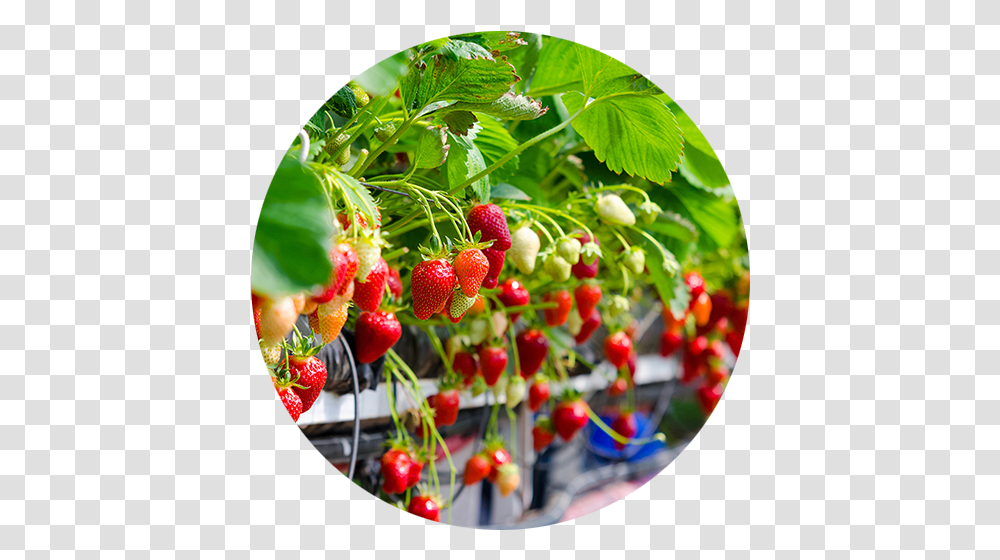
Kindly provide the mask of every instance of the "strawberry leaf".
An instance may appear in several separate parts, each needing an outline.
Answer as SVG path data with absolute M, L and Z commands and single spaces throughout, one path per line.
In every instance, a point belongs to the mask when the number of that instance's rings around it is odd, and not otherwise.
M 469 130 L 477 121 L 476 116 L 468 111 L 453 111 L 440 116 L 441 121 L 448 126 L 448 131 L 457 136 L 465 136 Z
M 446 160 L 449 149 L 446 132 L 442 127 L 434 126 L 428 126 L 420 135 L 417 146 L 414 159 L 414 164 L 416 168 L 435 168 L 441 166 Z
M 327 257 L 329 238 L 333 231 L 330 216 L 322 186 L 317 176 L 293 157 L 285 155 L 273 178 L 262 205 L 256 232 L 252 257 L 251 284 L 254 291 L 272 296 L 279 296 L 309 290 L 330 280 L 331 265 Z
M 444 100 L 474 103 L 490 103 L 508 91 L 513 84 L 520 79 L 511 65 L 504 60 L 495 60 L 490 53 L 478 45 L 463 41 L 451 41 L 426 61 L 426 67 L 421 70 L 415 84 L 407 84 L 411 90 L 416 85 L 415 99 L 417 107 L 423 107 L 431 103 Z
M 626 172 L 630 175 L 643 177 L 653 182 L 662 184 L 669 181 L 683 153 L 683 138 L 676 120 L 663 100 L 655 96 L 627 94 L 608 97 L 592 102 L 574 121 L 573 126 L 593 149 L 596 157 L 616 173 Z M 583 94 L 572 92 L 563 95 L 562 100 L 569 111 L 574 112 L 582 108 L 585 101 Z
M 684 135 L 685 143 L 684 155 L 679 170 L 684 177 L 695 186 L 705 188 L 717 188 L 729 185 L 730 181 L 723 167 L 711 146 L 700 130 L 687 114 L 674 102 L 669 102 L 668 106 L 676 117 L 679 125 Z
M 480 129 L 473 131 L 471 137 L 481 152 L 488 167 L 510 152 L 518 147 L 518 143 L 510 134 L 503 124 L 495 119 L 486 117 L 480 120 Z M 489 181 L 493 184 L 508 180 L 516 174 L 519 166 L 519 156 L 515 156 L 490 174 Z
M 493 199 L 501 198 L 517 200 L 531 200 L 530 196 L 516 187 L 507 183 L 501 183 L 492 187 L 490 195 Z
M 489 103 L 470 103 L 460 102 L 448 107 L 446 110 L 451 111 L 461 110 L 487 114 L 503 120 L 526 120 L 535 119 L 545 114 L 548 109 L 535 99 L 511 92 L 507 92 L 495 100 Z
M 548 36 L 544 37 L 533 77 L 528 91 L 534 96 L 539 97 L 572 91 L 582 90 L 582 79 L 579 60 L 574 48 L 574 42 Z
M 450 140 L 450 147 L 447 160 L 447 174 L 449 183 L 453 188 L 469 178 L 485 170 L 487 166 L 482 154 L 479 149 L 470 138 L 451 135 Z M 490 199 L 490 185 L 488 176 L 477 181 L 471 185 L 477 200 L 484 202 Z

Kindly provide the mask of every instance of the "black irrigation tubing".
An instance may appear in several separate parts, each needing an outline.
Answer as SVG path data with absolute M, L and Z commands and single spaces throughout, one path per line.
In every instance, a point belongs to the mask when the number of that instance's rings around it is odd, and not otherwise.
M 346 339 L 342 335 L 339 336 L 345 351 L 346 356 L 351 368 L 353 384 L 354 406 L 353 440 L 351 450 L 350 464 L 348 474 L 349 480 L 353 480 L 357 461 L 358 448 L 360 436 L 360 419 L 358 407 L 359 399 L 359 381 L 356 366 L 352 352 Z

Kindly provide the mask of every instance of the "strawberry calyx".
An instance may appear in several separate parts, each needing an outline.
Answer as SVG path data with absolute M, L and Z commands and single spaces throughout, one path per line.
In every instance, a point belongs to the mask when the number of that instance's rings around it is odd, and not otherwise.
M 548 433 L 554 434 L 555 432 L 553 424 L 551 418 L 547 415 L 542 414 L 538 416 L 535 421 L 534 427 L 536 427 Z
M 281 344 L 286 349 L 287 357 L 291 359 L 300 358 L 307 358 L 316 355 L 324 346 L 315 344 L 314 337 L 303 337 L 295 326 L 292 336 L 292 342 L 285 341 Z
M 481 239 L 482 235 L 482 231 L 476 231 L 473 235 L 472 239 L 464 241 L 453 246 L 452 249 L 456 254 L 469 249 L 478 249 L 480 250 L 492 247 L 495 241 L 493 240 L 486 240 L 484 241 Z
M 301 389 L 308 389 L 308 387 L 298 384 L 298 381 L 300 376 L 297 372 L 293 379 L 290 371 L 287 367 L 287 365 L 277 364 L 274 370 L 269 371 L 276 389 L 280 390 L 285 389 L 290 389 L 294 388 Z

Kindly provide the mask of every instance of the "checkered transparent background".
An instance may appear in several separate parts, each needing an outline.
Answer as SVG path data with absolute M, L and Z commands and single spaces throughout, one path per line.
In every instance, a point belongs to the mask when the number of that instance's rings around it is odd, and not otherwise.
M 175 550 L 215 558 L 325 557 L 351 548 L 358 557 L 472 557 L 471 550 L 505 550 L 504 557 L 566 558 L 577 548 L 618 557 L 693 557 L 792 556 L 799 549 L 857 555 L 977 557 L 1000 547 L 1000 379 L 997 375 L 1000 255 L 1000 5 L 992 1 L 882 2 L 511 1 L 217 2 L 99 2 L 4 2 L 0 26 L 0 545 L 2 558 L 78 557 L 172 557 Z M 382 504 L 335 473 L 283 413 L 261 368 L 250 325 L 249 274 L 255 216 L 279 157 L 307 117 L 336 88 L 380 59 L 419 41 L 475 29 L 523 29 L 573 39 L 616 56 L 655 79 L 698 122 L 726 165 L 742 207 L 752 254 L 752 309 L 744 353 L 721 405 L 692 446 L 650 484 L 613 506 L 574 522 L 522 532 L 490 532 L 430 524 Z

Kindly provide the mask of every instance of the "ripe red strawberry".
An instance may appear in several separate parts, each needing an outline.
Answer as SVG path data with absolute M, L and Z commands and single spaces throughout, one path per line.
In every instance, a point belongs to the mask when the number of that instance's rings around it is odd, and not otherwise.
M 510 278 L 500 285 L 501 291 L 498 297 L 505 307 L 511 307 L 528 305 L 530 302 L 530 296 L 527 290 L 523 284 L 517 280 Z M 511 322 L 516 322 L 522 312 L 514 312 L 509 315 Z
M 487 248 L 482 250 L 488 261 L 489 267 L 487 274 L 482 283 L 482 287 L 489 289 L 497 287 L 499 277 L 502 271 L 506 255 L 505 251 L 493 248 Z
M 528 379 L 538 371 L 548 355 L 550 343 L 543 333 L 537 329 L 528 329 L 522 331 L 517 335 L 516 340 L 519 361 L 521 370 L 520 373 L 524 379 Z
M 387 274 L 386 282 L 392 297 L 398 300 L 402 298 L 402 283 L 398 268 L 390 267 Z
M 402 329 L 400 324 L 394 313 L 386 311 L 367 312 L 363 311 L 358 316 L 355 326 L 355 339 L 357 348 L 355 359 L 360 363 L 371 363 L 386 353 L 401 337 Z
M 407 511 L 412 514 L 430 521 L 440 522 L 440 507 L 436 498 L 428 495 L 420 495 L 411 498 Z
M 607 337 L 604 342 L 604 353 L 608 361 L 618 369 L 620 369 L 627 364 L 629 354 L 632 350 L 633 345 L 631 340 L 625 332 L 620 331 Z
M 490 263 L 481 250 L 477 249 L 465 249 L 456 256 L 453 263 L 453 267 L 458 278 L 459 284 L 464 294 L 471 298 L 475 297 L 484 279 L 489 271 Z
M 703 336 L 699 337 L 695 337 L 688 345 L 686 352 L 694 356 L 699 356 L 709 348 L 709 344 L 707 338 Z
M 291 374 L 292 379 L 298 378 L 296 384 L 304 388 L 292 388 L 299 396 L 302 402 L 303 412 L 308 411 L 320 395 L 327 378 L 327 371 L 323 362 L 313 355 L 305 356 L 293 354 L 287 358 L 287 366 Z
M 482 453 L 471 456 L 466 465 L 463 475 L 463 483 L 468 486 L 479 482 L 488 476 L 492 468 L 491 461 Z
M 439 428 L 445 426 L 453 425 L 457 419 L 460 402 L 460 398 L 458 390 L 452 389 L 445 389 L 434 395 L 428 398 L 428 402 L 435 412 L 435 426 Z
M 410 455 L 411 464 L 408 473 L 407 484 L 407 488 L 413 488 L 419 483 L 422 470 L 425 464 L 416 454 L 412 453 Z
M 683 336 L 681 332 L 665 330 L 661 336 L 660 354 L 665 357 L 669 356 L 675 352 L 683 343 Z
M 552 443 L 555 435 L 551 420 L 546 416 L 540 416 L 536 421 L 532 430 L 533 442 L 533 448 L 536 453 L 542 451 Z
M 583 283 L 576 287 L 574 291 L 574 296 L 577 309 L 581 317 L 588 317 L 596 307 L 602 296 L 602 289 L 596 284 Z
M 364 283 L 360 283 L 356 278 L 354 281 L 354 291 L 353 300 L 358 307 L 362 310 L 372 312 L 376 311 L 381 304 L 385 291 L 386 277 L 388 273 L 388 267 L 384 259 L 379 258 L 369 273 Z
M 548 308 L 544 310 L 545 321 L 548 326 L 560 326 L 565 323 L 572 308 L 573 302 L 568 290 L 564 289 L 548 293 L 543 296 L 543 302 L 555 302 L 558 306 L 554 308 Z
M 261 314 L 261 308 L 264 301 L 263 297 L 256 294 L 252 293 L 252 310 L 253 310 L 256 333 L 258 340 L 261 338 L 261 328 L 260 324 Z
M 261 304 L 261 334 L 260 339 L 264 341 L 266 346 L 273 346 L 281 343 L 291 330 L 297 317 L 292 298 L 286 296 L 275 300 L 267 299 Z
M 631 412 L 623 412 L 612 423 L 611 428 L 620 435 L 626 438 L 630 439 L 634 438 L 638 430 L 635 415 Z M 615 440 L 614 445 L 616 449 L 620 450 L 624 449 L 626 445 Z
M 691 306 L 691 311 L 697 326 L 707 326 L 712 308 L 712 302 L 710 297 L 706 292 L 702 292 L 697 298 L 692 301 Z
M 302 412 L 302 403 L 300 397 L 289 387 L 276 384 L 276 389 L 280 399 L 291 417 L 293 421 L 297 422 Z
M 416 317 L 421 320 L 426 320 L 443 309 L 452 291 L 456 281 L 455 272 L 451 265 L 443 259 L 421 261 L 414 267 L 411 277 L 411 288 L 413 300 L 413 310 Z
M 634 378 L 635 373 L 637 365 L 637 361 L 638 355 L 634 348 L 630 352 L 627 361 L 627 365 L 630 377 Z
M 578 398 L 561 401 L 555 408 L 553 412 L 552 418 L 555 430 L 565 442 L 569 442 L 579 430 L 585 426 L 589 420 L 587 412 L 587 404 Z
M 393 447 L 383 455 L 380 462 L 383 481 L 382 489 L 387 494 L 403 493 L 406 489 L 409 481 L 409 474 L 412 463 L 409 455 L 405 449 L 401 448 Z
M 609 385 L 608 390 L 608 396 L 615 397 L 623 395 L 627 391 L 628 385 L 627 380 L 623 377 L 618 377 L 613 383 Z
M 529 389 L 528 397 L 529 409 L 532 411 L 538 411 L 545 402 L 550 398 L 551 390 L 548 381 L 540 381 L 536 379 L 536 380 Z
M 494 204 L 481 204 L 473 207 L 469 212 L 466 218 L 469 226 L 473 234 L 481 232 L 481 241 L 494 241 L 491 248 L 502 251 L 508 250 L 511 245 L 511 237 L 506 218 L 501 208 Z
M 739 355 L 743 340 L 743 335 L 739 333 L 735 332 L 727 332 L 725 336 L 726 336 L 726 341 L 732 350 L 734 355 L 738 357 Z
M 744 333 L 747 325 L 748 317 L 748 302 L 743 302 L 742 304 L 734 308 L 728 317 L 731 322 L 733 331 L 738 333 L 742 336 Z
M 586 256 L 581 255 L 580 259 L 572 266 L 571 271 L 574 277 L 581 279 L 593 278 L 597 275 L 599 267 L 599 259 L 594 258 L 591 262 Z M 593 240 L 590 235 L 586 233 L 580 233 L 580 237 L 579 242 L 583 245 Z M 595 238 L 593 241 L 596 245 L 600 245 L 599 240 Z
M 492 483 L 496 482 L 498 473 L 498 469 L 504 465 L 508 464 L 512 461 L 510 454 L 501 446 L 492 446 L 487 448 L 486 452 L 491 464 L 491 469 L 487 479 Z
M 602 319 L 600 314 L 595 308 L 588 318 L 584 320 L 578 333 L 575 337 L 576 344 L 583 344 L 587 342 L 591 336 L 601 324 Z
M 711 413 L 717 405 L 722 396 L 723 390 L 722 384 L 717 384 L 710 387 L 706 385 L 699 387 L 696 393 L 700 405 L 704 413 L 707 415 Z
M 509 496 L 520 484 L 520 469 L 516 464 L 508 463 L 498 468 L 498 474 L 496 478 L 496 484 L 502 496 L 505 497 Z
M 501 374 L 505 371 L 508 361 L 508 354 L 506 348 L 499 346 L 485 346 L 479 350 L 479 358 L 481 371 L 486 384 L 491 387 L 496 384 Z
M 723 382 L 729 377 L 729 371 L 724 365 L 720 364 L 715 367 L 709 368 L 706 373 L 706 381 L 709 386 L 713 386 Z
M 349 231 L 352 225 L 350 218 L 345 212 L 340 212 L 337 216 L 338 221 L 345 232 Z M 368 223 L 367 220 L 362 213 L 358 212 L 355 215 L 356 224 L 363 229 L 368 227 Z
M 466 388 L 470 387 L 480 372 L 478 363 L 473 355 L 467 352 L 459 351 L 454 354 L 452 365 L 452 369 L 461 375 Z
M 685 282 L 689 291 L 692 304 L 705 290 L 705 281 L 698 271 L 693 271 L 685 275 Z
M 720 291 L 714 293 L 710 296 L 711 306 L 711 312 L 705 325 L 698 327 L 696 334 L 700 336 L 706 334 L 718 326 L 721 331 L 725 330 L 720 322 L 723 320 L 727 321 L 734 309 L 733 304 L 727 293 Z
M 684 352 L 682 359 L 682 374 L 681 381 L 686 384 L 690 383 L 702 374 L 706 369 L 706 365 L 701 356 L 693 354 L 689 352 Z

